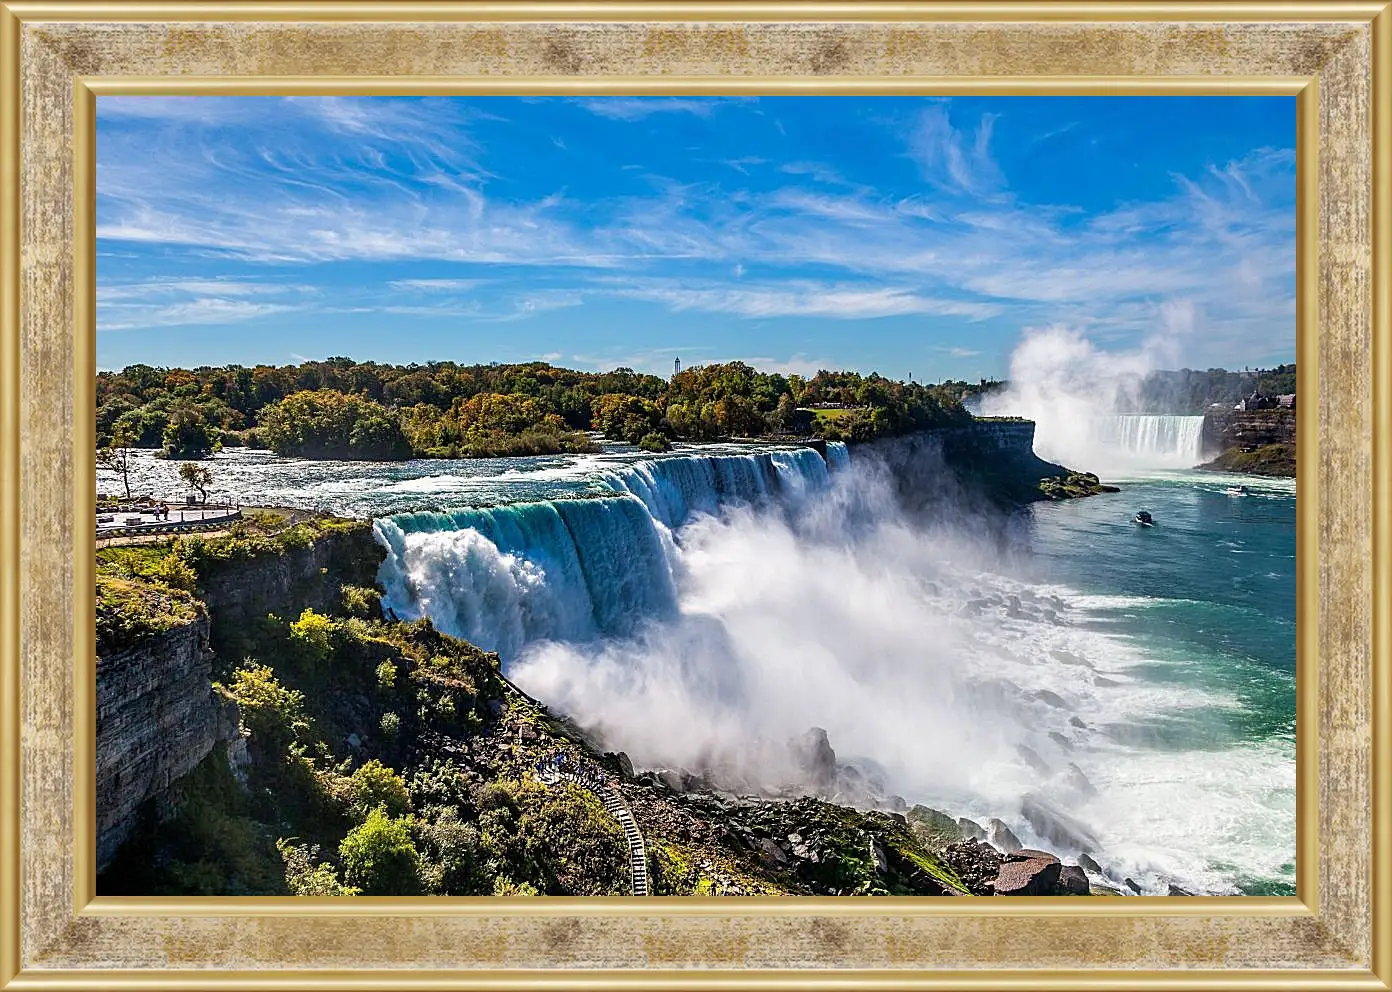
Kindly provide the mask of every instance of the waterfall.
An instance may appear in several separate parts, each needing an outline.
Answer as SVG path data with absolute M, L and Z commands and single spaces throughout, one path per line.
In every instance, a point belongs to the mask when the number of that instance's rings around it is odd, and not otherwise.
M 827 464 L 830 471 L 835 472 L 848 467 L 850 463 L 850 457 L 847 445 L 843 442 L 832 441 L 827 443 Z
M 1151 467 L 1191 467 L 1201 461 L 1202 416 L 1154 415 L 1118 415 L 1103 419 L 1099 425 L 1099 440 L 1107 447 L 1116 449 L 1136 463 Z
M 543 640 L 584 641 L 598 636 L 628 636 L 646 620 L 670 615 L 676 608 L 673 532 L 699 514 L 716 514 L 730 505 L 795 505 L 830 482 L 827 463 L 817 451 L 809 448 L 726 455 L 677 455 L 640 461 L 603 475 L 597 480 L 614 495 L 561 499 L 444 511 L 409 512 L 377 519 L 374 531 L 389 553 L 378 573 L 389 606 L 402 618 L 429 616 L 438 628 L 511 659 L 528 643 Z
M 1061 413 L 1037 416 L 1034 448 L 1039 456 L 1077 470 L 1104 472 L 1119 470 L 1180 469 L 1192 467 L 1202 460 L 1202 434 L 1203 416 L 1170 415 L 1104 414 L 1069 416 Z

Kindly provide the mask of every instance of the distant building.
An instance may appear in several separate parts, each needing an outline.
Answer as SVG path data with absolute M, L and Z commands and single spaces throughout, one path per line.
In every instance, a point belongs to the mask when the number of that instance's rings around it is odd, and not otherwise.
M 1236 405 L 1235 409 L 1239 411 L 1251 411 L 1273 409 L 1278 407 L 1278 398 L 1264 396 L 1255 390 Z M 1293 407 L 1293 395 L 1290 402 Z
M 1277 403 L 1280 408 L 1295 409 L 1296 403 L 1295 404 L 1296 396 L 1293 392 L 1292 394 L 1284 394 L 1277 397 Z

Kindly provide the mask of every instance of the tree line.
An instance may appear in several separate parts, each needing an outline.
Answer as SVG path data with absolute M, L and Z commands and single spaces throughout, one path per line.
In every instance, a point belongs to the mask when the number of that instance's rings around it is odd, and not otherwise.
M 853 372 L 824 370 L 811 377 L 762 372 L 741 361 L 693 367 L 666 380 L 624 368 L 598 374 L 558 368 L 543 362 L 467 366 L 445 361 L 401 366 L 334 358 L 292 366 L 257 365 L 166 369 L 141 364 L 96 376 L 96 438 L 110 460 L 128 448 L 154 448 L 168 458 L 199 459 L 226 446 L 265 447 L 281 455 L 313 458 L 387 460 L 414 457 L 496 457 L 596 450 L 589 431 L 651 450 L 667 450 L 673 440 L 710 441 L 739 437 L 817 436 L 832 440 L 861 440 L 971 421 L 961 402 L 967 383 L 926 385 Z

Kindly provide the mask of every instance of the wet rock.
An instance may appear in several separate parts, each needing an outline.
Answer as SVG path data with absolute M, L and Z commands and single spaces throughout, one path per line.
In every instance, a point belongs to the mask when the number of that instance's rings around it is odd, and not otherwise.
M 1074 763 L 1070 763 L 1067 780 L 1070 787 L 1077 792 L 1088 797 L 1095 796 L 1098 792 L 1079 767 Z
M 831 746 L 826 732 L 823 728 L 812 727 L 800 737 L 791 742 L 793 752 L 801 767 L 807 774 L 811 782 L 816 788 L 825 790 L 834 785 L 837 777 L 837 762 L 835 752 Z
M 1121 685 L 1123 683 L 1101 676 L 1094 676 L 1094 685 L 1101 687 L 1112 687 Z
M 1048 735 L 1050 739 L 1064 749 L 1071 751 L 1073 748 L 1071 741 L 1064 735 L 1056 731 L 1050 731 Z
M 1017 751 L 1028 766 L 1038 774 L 1046 776 L 1052 773 L 1052 767 L 1040 757 L 1037 752 L 1025 745 L 1017 745 Z
M 1021 849 L 1023 845 L 1015 834 L 1004 822 L 997 818 L 992 818 L 988 823 L 988 839 L 990 844 L 999 851 L 1008 854 Z
M 670 769 L 662 769 L 657 772 L 657 776 L 660 783 L 670 791 L 680 793 L 683 791 L 683 782 L 680 772 Z
M 1167 895 L 1172 896 L 1194 896 L 1195 894 L 1184 889 L 1170 882 L 1167 889 Z
M 1095 666 L 1090 662 L 1080 656 L 1068 651 L 1060 649 L 1052 649 L 1051 654 L 1055 659 L 1064 664 L 1091 668 Z
M 889 810 L 893 812 L 904 813 L 909 809 L 908 803 L 902 796 L 896 795 L 892 795 L 887 798 L 886 803 Z
M 1077 866 L 1062 866 L 1058 881 L 1058 887 L 1060 894 L 1069 895 L 1090 895 L 1090 884 L 1083 869 Z
M 1076 715 L 1069 720 L 1070 725 L 1080 729 L 1087 729 L 1087 724 Z
M 758 841 L 757 848 L 761 854 L 761 858 L 766 864 L 780 866 L 787 864 L 788 860 L 788 855 L 779 844 L 768 838 L 763 838 Z
M 907 817 L 910 828 L 919 841 L 929 850 L 936 851 L 964 839 L 964 832 L 955 819 L 943 812 L 921 805 L 914 805 L 908 813 Z
M 1120 897 L 1128 895 L 1128 893 L 1108 885 L 1096 882 L 1090 882 L 1089 891 L 1092 896 L 1097 896 Z
M 347 744 L 351 747 L 356 749 L 362 746 L 362 739 L 355 733 L 350 733 L 347 737 Z
M 1060 876 L 1061 866 L 1057 859 L 1050 861 L 1039 859 L 1026 861 L 1007 862 L 1002 865 L 993 887 L 996 894 L 1003 896 L 1038 896 L 1054 894 Z
M 1030 861 L 1034 860 L 1059 862 L 1059 858 L 1052 853 L 1034 849 L 1022 848 L 1006 855 L 1005 862 Z
M 1022 799 L 1021 814 L 1039 836 L 1060 847 L 1081 850 L 1096 850 L 1101 846 L 1097 838 L 1084 824 L 1055 808 L 1038 795 L 1031 794 Z
M 882 875 L 888 871 L 889 867 L 889 863 L 883 846 L 878 838 L 872 836 L 870 841 L 871 851 L 875 861 L 877 870 Z
M 634 777 L 634 769 L 630 759 L 625 752 L 620 751 L 615 754 L 615 756 L 621 777 L 626 781 L 632 781 Z
M 1092 873 L 1102 875 L 1103 871 L 1099 863 L 1095 861 L 1092 857 L 1085 853 L 1078 856 L 1078 865 Z
M 1039 689 L 1032 694 L 1033 698 L 1039 699 L 1049 705 L 1058 708 L 1065 708 L 1066 704 L 1062 697 L 1050 690 L 1044 689 Z
M 1140 895 L 1142 891 L 1138 884 L 1128 877 L 1123 879 L 1123 884 L 1136 895 Z
M 987 844 L 971 839 L 947 846 L 939 855 L 941 862 L 952 869 L 974 895 L 995 895 L 993 883 L 1000 870 L 1003 860 L 999 852 Z
M 977 841 L 987 841 L 987 833 L 979 824 L 967 818 L 958 818 L 957 822 L 965 839 Z

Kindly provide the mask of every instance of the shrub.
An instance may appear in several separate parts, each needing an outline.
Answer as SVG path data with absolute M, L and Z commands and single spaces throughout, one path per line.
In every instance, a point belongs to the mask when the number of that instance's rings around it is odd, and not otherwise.
M 350 778 L 354 805 L 364 814 L 376 808 L 383 808 L 390 816 L 402 816 L 408 811 L 410 800 L 406 784 L 400 775 L 377 759 L 371 759 L 355 771 Z
M 672 445 L 665 435 L 657 432 L 651 432 L 644 435 L 638 442 L 638 447 L 644 450 L 652 452 L 666 452 L 672 450 Z
M 367 895 L 415 895 L 422 891 L 421 858 L 411 838 L 409 819 L 392 819 L 379 807 L 370 812 L 364 822 L 350 831 L 340 844 L 339 852 L 344 868 L 345 881 Z
M 328 657 L 332 650 L 336 624 L 332 619 L 316 613 L 311 609 L 306 608 L 297 620 L 290 623 L 290 634 L 292 641 L 301 647 L 314 658 L 321 660 Z
M 538 896 L 538 890 L 527 882 L 516 883 L 505 876 L 498 876 L 495 880 L 493 892 L 493 896 Z
M 345 610 L 349 615 L 369 619 L 379 618 L 381 612 L 380 605 L 381 595 L 377 590 L 368 587 L 349 585 L 344 585 L 341 589 L 342 602 Z
M 276 680 L 273 670 L 267 666 L 258 665 L 248 659 L 249 666 L 234 671 L 232 683 L 226 689 L 239 705 L 243 724 L 253 737 L 277 753 L 284 751 L 289 744 L 308 730 L 309 723 L 304 713 L 304 695 L 297 690 L 286 688 Z
M 171 553 L 162 557 L 149 572 L 149 576 L 171 588 L 192 592 L 195 588 L 197 581 L 197 573 L 177 554 Z
M 376 670 L 376 675 L 379 685 L 385 689 L 391 689 L 395 684 L 397 677 L 397 667 L 392 661 L 388 660 L 381 663 Z
M 384 737 L 390 740 L 395 739 L 399 733 L 401 725 L 401 720 L 398 714 L 394 712 L 386 712 L 381 717 L 379 723 L 379 728 Z
M 430 892 L 448 895 L 487 895 L 494 887 L 485 868 L 478 830 L 473 824 L 462 822 L 456 807 L 444 807 L 434 822 L 423 825 L 419 832 L 425 860 L 423 871 L 424 884 Z
M 296 896 L 353 896 L 361 893 L 357 887 L 342 885 L 333 866 L 324 862 L 316 862 L 319 852 L 318 845 L 297 845 L 282 837 L 275 842 L 284 862 L 286 887 Z

